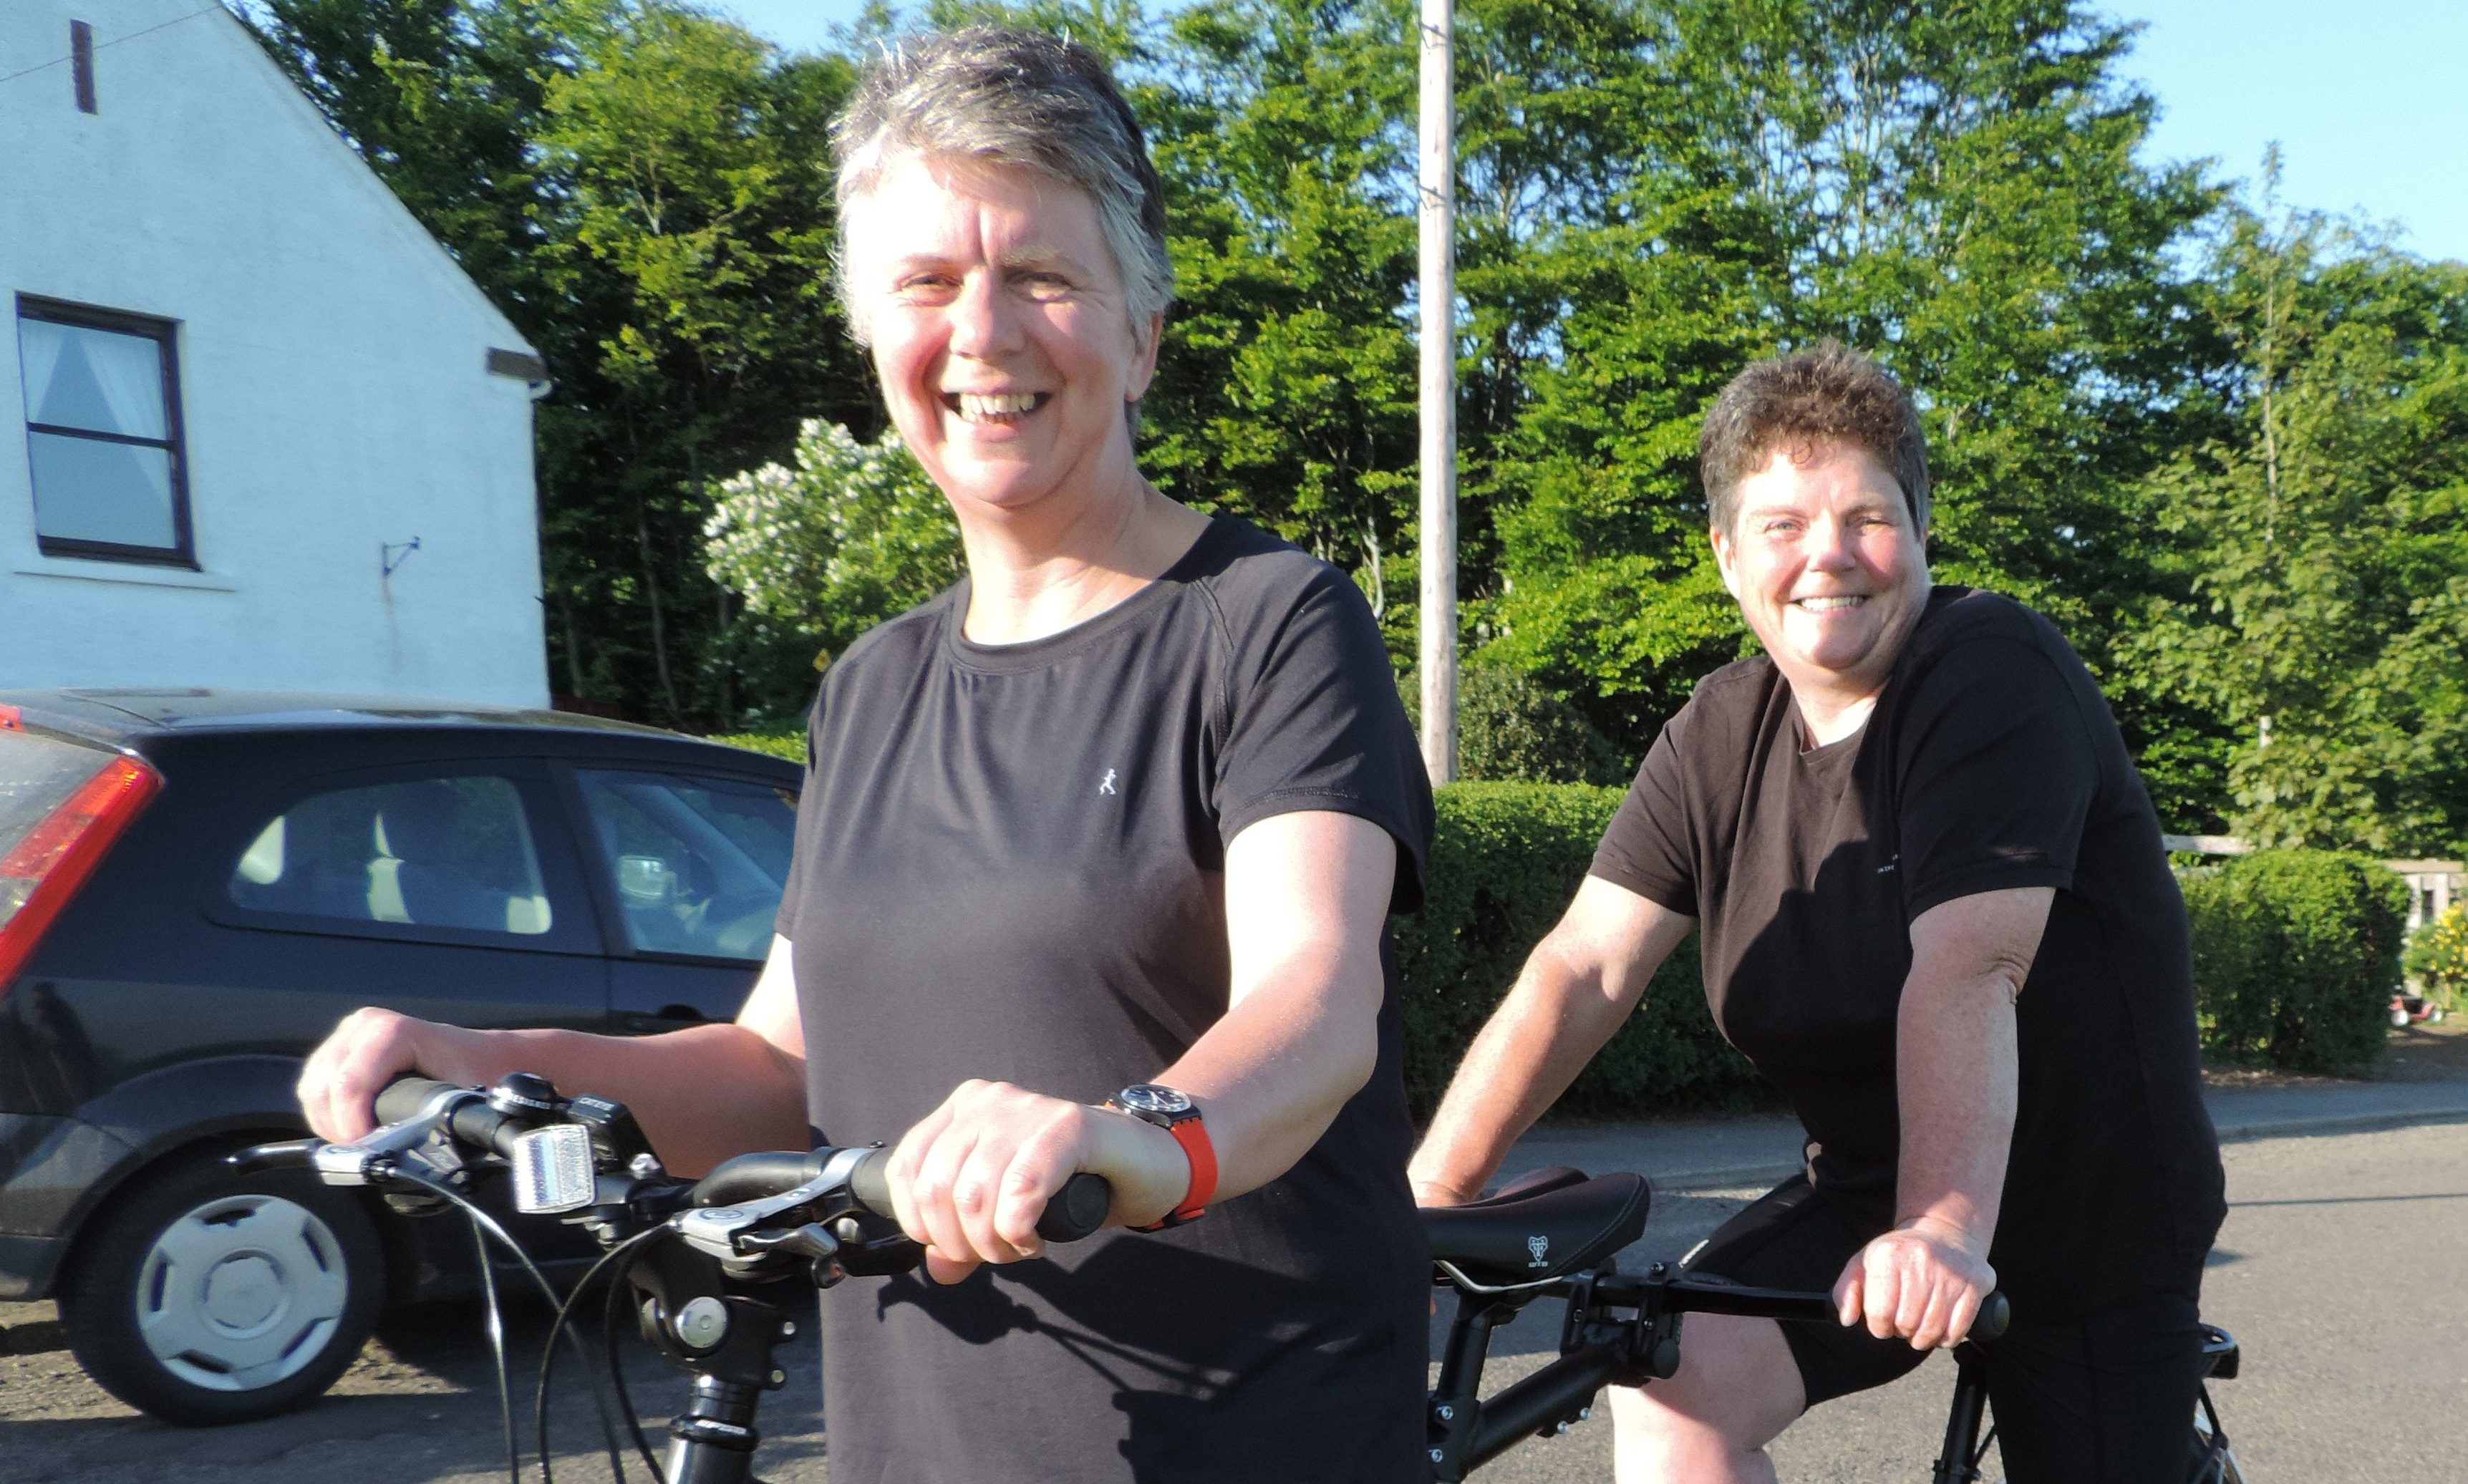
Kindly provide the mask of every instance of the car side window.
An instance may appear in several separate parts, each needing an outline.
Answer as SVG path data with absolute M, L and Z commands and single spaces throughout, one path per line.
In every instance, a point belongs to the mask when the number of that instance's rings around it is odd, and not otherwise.
M 787 791 L 755 782 L 638 771 L 577 770 L 596 840 L 630 944 L 636 950 L 739 959 L 762 959 L 767 951 L 794 842 L 794 799 Z
M 249 910 L 363 923 L 405 925 L 530 936 L 549 933 L 554 917 L 520 792 L 507 777 L 475 774 L 410 780 L 323 791 L 302 799 L 263 825 L 239 861 L 226 888 L 234 903 Z

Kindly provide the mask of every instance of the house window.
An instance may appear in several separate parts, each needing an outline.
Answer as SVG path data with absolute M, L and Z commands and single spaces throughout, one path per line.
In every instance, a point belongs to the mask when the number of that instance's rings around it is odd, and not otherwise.
M 171 323 L 20 296 L 17 324 L 38 545 L 43 554 L 194 566 Z

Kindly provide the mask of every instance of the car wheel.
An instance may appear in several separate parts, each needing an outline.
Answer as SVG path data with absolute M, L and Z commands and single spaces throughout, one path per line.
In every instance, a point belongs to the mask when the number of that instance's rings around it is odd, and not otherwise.
M 75 1357 L 90 1377 L 118 1399 L 164 1421 L 188 1426 L 215 1426 L 266 1417 L 298 1407 L 322 1394 L 359 1354 L 383 1299 L 383 1251 L 367 1212 L 348 1196 L 297 1172 L 235 1172 L 209 1155 L 147 1174 L 80 1235 L 81 1253 L 60 1292 L 61 1318 Z

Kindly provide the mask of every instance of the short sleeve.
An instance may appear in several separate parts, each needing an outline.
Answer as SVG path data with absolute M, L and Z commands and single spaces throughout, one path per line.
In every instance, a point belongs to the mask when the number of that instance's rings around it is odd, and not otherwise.
M 1702 916 L 1693 854 L 1688 847 L 1686 798 L 1680 751 L 1685 730 L 1684 714 L 1662 728 L 1602 838 L 1588 873 L 1631 891 L 1671 910 L 1691 917 Z
M 1985 637 L 1958 644 L 1920 675 L 1903 713 L 1897 747 L 1899 844 L 1907 921 L 1951 900 L 1995 890 L 2072 884 L 2083 832 L 2098 785 L 2098 759 L 2073 687 L 2049 654 L 2019 639 Z
M 1428 782 L 1376 622 L 1360 594 L 1342 576 L 1324 566 L 1281 613 L 1261 624 L 1237 626 L 1265 635 L 1255 655 L 1238 652 L 1223 743 L 1215 770 L 1213 806 L 1222 841 L 1229 842 L 1251 824 L 1279 813 L 1324 810 L 1353 814 L 1382 826 L 1398 841 L 1398 862 L 1391 912 L 1418 911 L 1433 827 L 1433 809 Z

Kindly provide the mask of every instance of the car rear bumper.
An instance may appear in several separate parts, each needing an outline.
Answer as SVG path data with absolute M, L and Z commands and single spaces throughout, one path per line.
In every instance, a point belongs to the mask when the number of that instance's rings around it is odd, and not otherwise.
M 0 1235 L 0 1300 L 33 1301 L 50 1297 L 68 1244 L 65 1239 L 11 1235 Z
M 115 1168 L 130 1157 L 132 1152 L 123 1140 L 80 1119 L 43 1115 L 0 1113 L 0 1299 L 39 1299 L 50 1295 L 74 1218 Z

